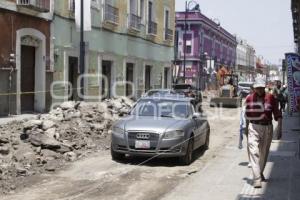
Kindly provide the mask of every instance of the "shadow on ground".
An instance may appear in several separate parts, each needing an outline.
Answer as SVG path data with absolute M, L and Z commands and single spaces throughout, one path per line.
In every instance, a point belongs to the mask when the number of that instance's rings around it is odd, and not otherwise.
M 175 167 L 182 166 L 182 164 L 180 163 L 178 158 L 174 157 L 169 158 L 155 157 L 146 157 L 130 156 L 126 156 L 126 158 L 122 160 L 116 161 L 116 162 L 124 164 L 134 165 L 138 165 L 152 167 Z M 206 150 L 202 147 L 194 151 L 193 157 L 193 162 L 203 156 Z

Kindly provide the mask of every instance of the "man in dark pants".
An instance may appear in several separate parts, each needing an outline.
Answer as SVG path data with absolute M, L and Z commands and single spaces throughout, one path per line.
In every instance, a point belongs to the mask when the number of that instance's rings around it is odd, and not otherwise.
M 278 122 L 278 139 L 281 139 L 282 131 L 282 114 L 279 110 L 278 106 L 278 102 L 272 94 L 264 92 L 266 85 L 264 79 L 258 78 L 253 85 L 254 89 L 254 93 L 246 98 L 246 117 L 249 122 L 248 144 L 250 157 L 250 162 L 252 167 L 253 175 L 253 186 L 256 188 L 261 188 L 261 181 L 265 181 L 265 178 L 263 174 L 267 160 L 272 139 L 273 134 L 272 113 L 274 117 Z

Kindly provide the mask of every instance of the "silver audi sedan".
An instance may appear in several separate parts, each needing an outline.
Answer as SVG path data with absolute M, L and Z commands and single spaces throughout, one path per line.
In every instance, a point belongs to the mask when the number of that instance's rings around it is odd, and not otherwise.
M 170 157 L 179 157 L 182 164 L 189 165 L 193 160 L 193 151 L 202 146 L 207 149 L 209 147 L 210 127 L 206 117 L 203 114 L 195 112 L 194 107 L 192 103 L 193 99 L 184 97 L 172 96 L 156 98 L 146 97 L 139 99 L 129 115 L 117 121 L 112 128 L 112 134 L 111 151 L 112 159 L 117 160 L 123 159 L 126 154 L 139 156 Z

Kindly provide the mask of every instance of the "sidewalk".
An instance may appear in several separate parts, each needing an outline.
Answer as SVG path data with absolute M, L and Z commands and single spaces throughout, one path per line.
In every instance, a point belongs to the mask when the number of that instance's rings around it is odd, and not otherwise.
M 263 189 L 254 189 L 252 186 L 251 169 L 247 167 L 248 163 L 248 159 L 246 155 L 246 147 L 242 150 L 238 150 L 236 140 L 224 147 L 224 151 L 213 160 L 210 161 L 204 169 L 179 185 L 169 194 L 162 199 L 167 200 L 197 200 L 201 199 L 210 200 L 246 200 L 250 199 L 261 200 L 300 200 L 300 192 L 299 188 L 300 182 L 300 158 L 299 151 L 300 129 L 299 117 L 285 117 L 283 127 L 283 137 L 281 141 L 273 140 L 267 165 L 264 173 L 268 181 L 263 184 Z
M 0 125 L 2 125 L 15 121 L 19 121 L 27 119 L 31 119 L 35 117 L 36 116 L 38 115 L 32 114 L 23 114 L 21 115 L 16 115 L 8 117 L 0 117 Z

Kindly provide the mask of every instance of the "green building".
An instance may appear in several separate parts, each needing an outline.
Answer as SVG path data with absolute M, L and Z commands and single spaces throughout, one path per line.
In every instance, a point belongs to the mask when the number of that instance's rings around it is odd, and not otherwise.
M 175 3 L 176 0 L 92 0 L 91 10 L 92 22 L 92 30 L 85 33 L 86 50 L 85 65 L 84 92 L 84 99 L 93 101 L 118 96 L 131 96 L 136 99 L 146 91 L 153 88 L 169 88 L 171 85 L 171 70 L 174 51 Z M 79 67 L 79 54 L 80 34 L 76 28 L 74 17 L 75 4 L 73 0 L 56 0 L 54 6 L 54 11 L 53 20 L 51 24 L 51 51 L 53 54 L 53 63 L 50 70 L 53 74 L 53 82 L 51 88 L 52 103 L 57 103 L 62 101 L 79 99 L 80 84 Z

